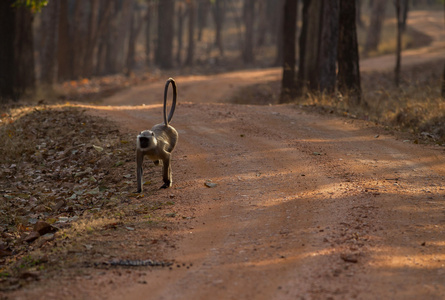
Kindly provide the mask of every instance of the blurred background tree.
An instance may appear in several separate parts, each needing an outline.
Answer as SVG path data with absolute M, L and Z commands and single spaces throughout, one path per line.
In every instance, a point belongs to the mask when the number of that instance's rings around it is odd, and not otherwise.
M 285 0 L 66 0 L 5 0 L 0 2 L 0 99 L 17 99 L 24 94 L 33 92 L 37 86 L 49 91 L 54 83 L 115 74 L 125 74 L 130 77 L 136 72 L 152 72 L 161 69 L 213 73 L 245 68 L 260 68 L 279 66 L 289 71 L 282 83 L 288 86 L 292 85 L 292 94 L 301 95 L 307 91 L 331 94 L 338 89 L 343 94 L 355 90 L 354 102 L 360 103 L 360 87 L 358 55 L 372 56 L 384 53 L 380 48 L 381 39 L 389 39 L 381 34 L 387 11 L 396 9 L 389 1 L 377 0 L 363 0 L 349 1 L 348 6 L 342 0 L 292 0 L 296 6 L 294 26 L 283 26 L 288 12 L 284 7 Z M 403 35 L 409 8 L 415 8 L 432 6 L 440 0 L 399 0 L 401 4 L 398 16 L 401 25 L 400 38 L 400 51 L 410 46 Z M 397 34 L 389 37 L 396 42 Z

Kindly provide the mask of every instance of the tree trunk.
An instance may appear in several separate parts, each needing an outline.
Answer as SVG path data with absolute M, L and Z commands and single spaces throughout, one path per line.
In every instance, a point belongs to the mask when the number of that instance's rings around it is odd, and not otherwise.
M 336 77 L 336 66 L 338 42 L 339 10 L 339 0 L 331 0 L 313 1 L 305 0 L 303 10 L 303 23 L 302 32 L 300 36 L 300 57 L 298 79 L 298 87 L 300 93 L 307 84 L 309 91 L 316 92 L 331 93 L 335 91 Z M 353 16 L 355 17 L 355 10 Z
M 136 56 L 136 45 L 137 39 L 141 30 L 144 18 L 141 14 L 138 8 L 132 11 L 132 15 L 130 23 L 130 31 L 128 43 L 128 47 L 126 63 L 126 72 L 128 76 L 134 69 L 136 64 L 135 54 Z
M 198 36 L 197 40 L 200 41 L 202 40 L 202 33 L 204 29 L 207 25 L 207 21 L 209 12 L 210 4 L 211 4 L 209 0 L 199 0 L 198 3 L 198 16 L 197 20 L 198 24 Z
M 221 57 L 225 56 L 224 55 L 224 51 L 222 35 L 223 24 L 224 20 L 225 10 L 225 1 L 227 0 L 215 0 L 214 3 L 214 7 L 213 12 L 215 23 L 215 45 L 218 49 Z
M 269 14 L 268 20 L 269 18 L 271 21 L 270 26 L 270 30 L 273 41 L 276 46 L 276 54 L 273 66 L 279 66 L 283 64 L 283 38 L 274 38 L 282 36 L 282 27 L 284 15 L 284 0 L 270 0 L 266 3 L 269 5 L 267 11 Z M 269 15 L 272 14 L 274 15 Z
M 340 0 L 339 27 L 338 58 L 338 89 L 340 93 L 349 96 L 348 99 L 350 105 L 358 105 L 361 101 L 361 89 L 359 63 L 359 57 L 356 26 L 354 13 L 355 13 L 354 1 L 346 0 Z
M 178 3 L 177 10 L 177 23 L 178 21 L 177 28 L 177 44 L 176 59 L 176 63 L 180 66 L 182 65 L 183 39 L 184 24 L 185 14 L 186 16 L 185 9 L 185 2 L 180 2 Z
M 101 0 L 100 8 L 99 21 L 99 26 L 97 34 L 97 56 L 94 74 L 99 75 L 106 75 L 106 65 L 107 45 L 107 41 L 109 37 L 112 26 L 112 15 L 114 12 L 114 1 L 105 0 Z
M 402 4 L 402 31 L 404 32 L 406 29 L 406 25 L 408 16 L 409 8 L 409 0 L 403 0 L 401 4 Z
M 291 101 L 296 97 L 295 74 L 295 67 L 296 45 L 296 32 L 298 9 L 298 1 L 292 0 L 286 0 L 284 4 L 284 14 L 282 30 L 283 44 L 283 65 L 282 86 L 280 99 L 280 103 L 286 103 Z
M 41 42 L 43 42 L 40 48 L 41 49 L 40 62 L 41 68 L 40 81 L 45 87 L 45 89 L 51 89 L 56 77 L 57 56 L 58 34 L 58 26 L 60 7 L 60 1 L 50 1 L 47 6 L 42 9 L 41 26 Z
M 87 19 L 86 17 L 85 4 L 83 1 L 76 1 L 74 9 L 74 17 L 70 25 L 71 32 L 72 42 L 70 46 L 72 50 L 72 78 L 69 79 L 77 79 L 81 77 L 83 73 L 84 67 L 84 59 L 86 50 L 87 40 L 85 37 L 88 36 Z
M 112 9 L 112 17 L 111 17 L 106 40 L 105 57 L 104 74 L 113 74 L 118 72 L 116 63 L 117 47 L 115 44 L 117 38 L 119 22 L 119 0 L 106 0 L 113 2 Z
M 34 92 L 35 88 L 35 70 L 33 38 L 32 25 L 34 17 L 28 9 L 24 8 L 17 8 L 16 12 L 15 25 L 14 58 L 15 73 L 14 80 L 14 87 L 17 98 L 22 95 Z
M 189 0 L 188 7 L 188 16 L 189 20 L 188 27 L 188 43 L 187 54 L 186 63 L 185 61 L 186 66 L 192 66 L 194 61 L 194 50 L 195 46 L 194 35 L 196 18 L 195 7 L 195 1 L 193 0 Z
M 94 68 L 93 61 L 94 61 L 93 57 L 95 48 L 97 44 L 98 29 L 99 25 L 98 23 L 99 15 L 99 0 L 90 0 L 90 12 L 89 19 L 88 32 L 86 44 L 85 55 L 83 61 L 83 66 L 82 77 L 91 77 L 93 73 Z M 106 2 L 109 4 L 110 2 Z
M 173 16 L 175 15 L 174 8 L 174 0 L 163 0 L 158 2 L 158 35 L 157 56 L 156 54 L 157 59 L 156 63 L 163 69 L 169 69 L 173 67 L 172 53 L 174 33 L 174 20 Z
M 14 89 L 15 68 L 14 64 L 15 56 L 14 48 L 15 32 L 15 21 L 16 9 L 11 7 L 13 0 L 8 1 L 2 0 L 0 3 L 0 40 L 2 41 L 0 45 L 0 102 L 5 102 L 10 99 L 17 100 L 17 96 Z
M 254 42 L 254 16 L 255 0 L 245 0 L 244 4 L 243 13 L 244 17 L 245 33 L 244 43 L 242 53 L 243 62 L 247 64 L 252 64 L 254 61 L 254 55 L 253 50 Z
M 128 44 L 127 43 L 127 36 L 129 35 L 131 19 L 134 7 L 134 0 L 108 0 L 114 2 L 114 12 L 109 30 L 109 36 L 107 40 L 106 59 L 106 74 L 115 74 L 124 71 L 124 67 L 126 66 L 126 53 Z
M 115 73 L 121 72 L 124 70 L 126 59 L 127 43 L 127 36 L 129 36 L 132 14 L 133 16 L 134 6 L 135 0 L 123 0 L 122 5 L 121 16 L 118 28 L 118 33 L 117 38 L 115 42 L 116 54 L 115 61 L 116 59 Z
M 269 24 L 268 24 L 267 20 L 266 1 L 258 1 L 258 15 L 257 34 L 256 47 L 261 47 L 265 45 L 266 39 L 267 28 Z
M 305 75 L 304 77 L 308 83 L 308 86 L 311 91 L 319 91 L 319 52 L 321 25 L 321 14 L 323 5 L 323 1 L 318 1 L 310 1 L 308 13 L 309 15 L 308 22 L 306 43 L 305 60 Z
M 401 6 L 401 0 L 395 0 L 394 4 L 395 4 L 396 17 L 397 23 L 397 44 L 396 55 L 395 76 L 394 78 L 395 84 L 399 88 L 400 80 L 401 58 L 401 54 L 402 32 L 402 28 L 403 24 Z
M 150 0 L 148 0 L 146 17 L 145 38 L 145 63 L 148 67 L 151 63 L 151 58 L 152 46 L 151 48 L 152 40 L 151 33 L 152 27 L 152 23 L 151 21 L 153 17 L 153 11 L 154 3 Z
M 380 42 L 382 25 L 385 17 L 385 12 L 387 1 L 385 0 L 373 0 L 372 5 L 371 17 L 366 39 L 364 53 L 367 54 L 371 51 L 376 51 Z
M 297 95 L 302 95 L 304 90 L 307 85 L 306 68 L 306 45 L 308 30 L 309 16 L 309 12 L 310 0 L 303 0 L 302 19 L 302 26 L 299 39 L 299 62 L 297 80 Z
M 32 28 L 33 16 L 29 9 L 21 7 L 17 8 L 10 7 L 14 1 L 4 0 L 0 2 L 0 40 L 2 41 L 0 44 L 0 101 L 17 100 L 26 93 L 32 93 L 35 88 L 35 79 Z
M 61 81 L 67 80 L 72 78 L 72 47 L 70 47 L 71 43 L 68 18 L 68 0 L 60 0 L 60 4 L 58 24 L 58 43 L 57 48 L 58 80 Z
M 331 94 L 335 91 L 336 81 L 336 67 L 338 44 L 339 11 L 339 0 L 323 0 L 323 4 L 320 18 L 321 26 L 321 33 L 318 52 L 319 54 L 318 62 L 319 82 L 319 90 L 323 93 Z M 354 0 L 349 2 L 354 3 Z

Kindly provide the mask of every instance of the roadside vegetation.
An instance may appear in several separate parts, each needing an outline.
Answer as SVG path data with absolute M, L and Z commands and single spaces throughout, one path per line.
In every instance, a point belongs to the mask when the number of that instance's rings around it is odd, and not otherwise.
M 314 110 L 324 113 L 335 113 L 339 115 L 374 122 L 379 125 L 385 126 L 389 130 L 395 130 L 412 134 L 415 143 L 423 142 L 441 145 L 445 144 L 445 104 L 440 94 L 440 74 L 442 70 L 442 64 L 437 62 L 430 63 L 404 68 L 402 79 L 399 89 L 393 85 L 393 72 L 371 72 L 362 74 L 363 97 L 365 101 L 365 106 L 349 106 L 347 99 L 340 94 L 331 95 L 307 94 L 296 99 L 295 103 L 306 109 Z M 281 82 L 277 81 L 264 84 L 247 87 L 237 92 L 232 98 L 232 102 L 242 104 L 260 105 L 277 104 L 279 100 L 279 87 Z

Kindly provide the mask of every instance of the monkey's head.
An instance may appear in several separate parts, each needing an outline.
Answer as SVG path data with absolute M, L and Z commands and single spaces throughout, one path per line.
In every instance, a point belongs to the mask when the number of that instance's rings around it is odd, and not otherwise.
M 144 130 L 146 131 L 142 131 L 137 137 L 137 144 L 138 148 L 143 149 L 147 149 L 156 147 L 157 143 L 157 140 L 155 136 L 154 137 L 154 132 L 150 130 Z

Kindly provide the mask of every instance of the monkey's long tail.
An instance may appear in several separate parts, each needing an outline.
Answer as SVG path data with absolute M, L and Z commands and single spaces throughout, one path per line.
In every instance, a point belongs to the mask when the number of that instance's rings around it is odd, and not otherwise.
M 176 105 L 177 91 L 175 80 L 173 78 L 169 78 L 166 82 L 165 86 L 164 97 L 164 105 L 163 109 L 164 123 L 166 125 L 168 125 L 172 118 L 175 110 Z M 171 108 L 169 114 L 167 119 L 167 96 L 168 88 L 170 83 L 172 84 L 173 90 L 173 99 Z

